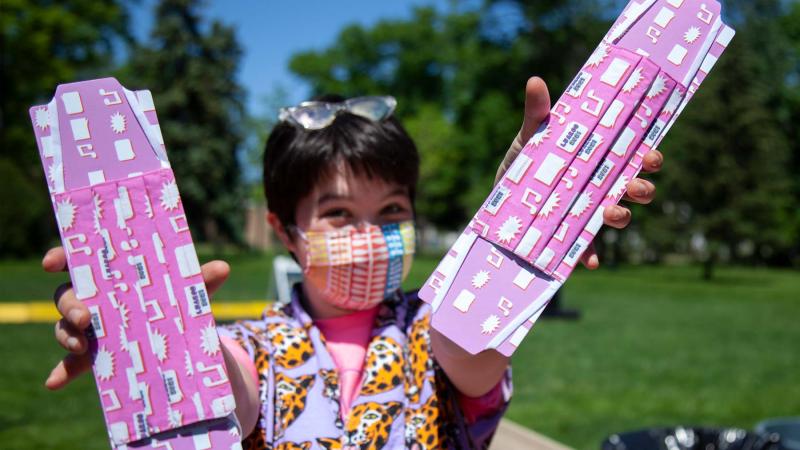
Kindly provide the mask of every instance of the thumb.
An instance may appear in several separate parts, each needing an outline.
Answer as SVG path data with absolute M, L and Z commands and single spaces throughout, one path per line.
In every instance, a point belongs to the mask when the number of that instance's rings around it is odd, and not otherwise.
M 510 166 L 529 139 L 532 137 L 543 121 L 548 118 L 550 107 L 550 99 L 546 84 L 540 77 L 532 77 L 527 80 L 525 91 L 525 105 L 524 109 L 523 122 L 520 130 L 512 142 L 500 165 L 496 174 L 495 184 L 500 180 L 503 175 Z
M 533 135 L 539 127 L 542 122 L 548 117 L 551 106 L 549 93 L 545 83 L 540 77 L 532 77 L 527 81 L 525 93 L 525 106 L 523 123 L 520 132 L 520 139 L 524 145 Z
M 226 262 L 219 260 L 215 260 L 207 263 L 201 267 L 202 275 L 208 291 L 209 296 L 213 296 L 216 291 L 222 286 L 227 279 L 230 273 L 230 267 Z

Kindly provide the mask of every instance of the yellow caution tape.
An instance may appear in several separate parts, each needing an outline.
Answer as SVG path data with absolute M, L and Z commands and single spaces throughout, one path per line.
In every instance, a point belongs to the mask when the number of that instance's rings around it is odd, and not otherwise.
M 28 302 L 0 302 L 0 323 L 53 323 L 61 317 L 52 301 L 32 301 Z M 231 320 L 259 318 L 270 301 L 262 300 L 251 300 L 249 301 L 217 301 L 212 304 L 212 310 L 216 320 Z

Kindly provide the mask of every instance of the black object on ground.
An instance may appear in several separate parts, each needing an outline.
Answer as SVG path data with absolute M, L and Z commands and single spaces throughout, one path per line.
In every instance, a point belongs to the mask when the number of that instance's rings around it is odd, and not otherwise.
M 541 317 L 544 318 L 554 318 L 572 320 L 576 320 L 580 318 L 580 311 L 576 309 L 564 309 L 561 300 L 561 292 L 557 292 L 546 307 Z
M 677 427 L 663 427 L 659 428 L 651 428 L 611 435 L 602 442 L 601 450 L 783 450 L 780 444 L 780 436 L 776 433 L 758 433 L 735 428 Z
M 789 418 L 773 418 L 765 420 L 757 424 L 755 428 L 756 432 L 763 433 L 776 433 L 780 435 L 781 439 L 781 448 L 785 450 L 800 450 L 800 417 Z

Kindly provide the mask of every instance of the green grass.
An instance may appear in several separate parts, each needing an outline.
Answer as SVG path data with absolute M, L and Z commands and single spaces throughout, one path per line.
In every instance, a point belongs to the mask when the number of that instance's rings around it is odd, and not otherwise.
M 800 414 L 800 358 L 797 351 L 800 340 L 800 279 L 795 272 L 723 268 L 714 282 L 700 282 L 696 268 L 639 268 L 577 273 L 564 288 L 564 302 L 583 311 L 580 322 L 547 321 L 538 325 L 514 357 L 515 396 L 507 417 L 578 448 L 596 448 L 600 440 L 611 432 L 649 426 L 677 424 L 732 425 L 749 429 L 761 418 Z
M 582 311 L 580 321 L 540 321 L 514 357 L 515 394 L 507 417 L 576 448 L 596 449 L 601 439 L 612 432 L 648 426 L 676 424 L 732 425 L 750 428 L 761 418 L 800 414 L 800 354 L 800 277 L 796 272 L 760 269 L 722 268 L 713 282 L 701 282 L 697 267 L 629 267 L 616 270 L 578 271 L 563 290 L 565 306 Z M 0 354 L 2 358 L 0 401 L 0 439 L 3 448 L 24 449 L 71 448 L 108 449 L 92 378 L 86 376 L 61 392 L 51 393 L 42 388 L 43 379 L 63 353 L 53 340 L 51 324 L 0 325 Z M 67 276 L 41 274 L 37 261 L 0 263 L 0 301 L 49 298 L 55 285 Z M 230 280 L 217 296 L 219 300 L 266 298 L 270 256 L 250 254 L 226 257 L 233 269 Z M 435 266 L 437 258 L 418 257 L 406 286 L 419 286 Z

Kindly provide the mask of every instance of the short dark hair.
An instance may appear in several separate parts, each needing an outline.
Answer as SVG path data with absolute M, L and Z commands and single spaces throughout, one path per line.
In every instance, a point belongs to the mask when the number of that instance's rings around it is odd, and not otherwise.
M 419 173 L 419 156 L 416 146 L 399 121 L 393 116 L 378 122 L 348 113 L 340 113 L 330 126 L 317 130 L 306 130 L 292 123 L 284 121 L 275 125 L 266 143 L 263 162 L 263 181 L 268 210 L 275 213 L 284 226 L 295 225 L 296 206 L 300 200 L 312 192 L 316 185 L 327 176 L 336 165 L 342 163 L 356 175 L 380 179 L 398 184 L 407 188 L 413 205 Z M 345 100 L 339 95 L 324 95 L 314 100 L 335 102 Z

